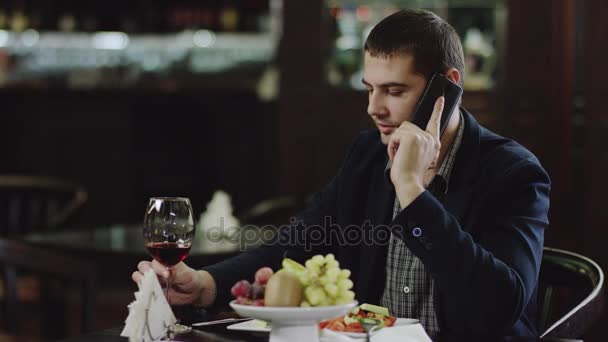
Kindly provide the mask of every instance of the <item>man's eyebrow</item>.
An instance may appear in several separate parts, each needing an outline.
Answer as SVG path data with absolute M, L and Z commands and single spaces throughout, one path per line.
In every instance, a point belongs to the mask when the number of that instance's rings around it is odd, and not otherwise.
M 377 86 L 381 88 L 400 87 L 406 88 L 410 87 L 406 84 L 398 82 L 387 82 L 385 83 L 380 84 Z M 361 80 L 364 85 L 371 87 L 371 85 L 364 79 Z

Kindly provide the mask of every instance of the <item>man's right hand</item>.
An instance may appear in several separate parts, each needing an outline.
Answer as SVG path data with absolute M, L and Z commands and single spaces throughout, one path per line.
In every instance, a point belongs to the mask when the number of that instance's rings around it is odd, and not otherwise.
M 196 306 L 209 307 L 215 300 L 217 292 L 215 281 L 211 275 L 207 272 L 202 270 L 196 270 L 188 266 L 185 263 L 181 262 L 172 268 L 173 279 L 172 280 L 172 287 L 169 292 L 172 304 L 179 305 L 191 304 Z M 138 265 L 138 270 L 132 273 L 132 277 L 133 281 L 139 284 L 143 278 L 143 274 L 150 269 L 153 269 L 163 283 L 165 282 L 169 275 L 168 269 L 155 260 L 153 261 L 141 261 Z

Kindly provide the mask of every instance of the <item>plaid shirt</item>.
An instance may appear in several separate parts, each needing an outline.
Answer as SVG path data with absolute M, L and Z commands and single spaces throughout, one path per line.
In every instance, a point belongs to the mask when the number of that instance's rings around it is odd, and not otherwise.
M 389 243 L 386 265 L 386 284 L 381 300 L 381 305 L 387 307 L 393 316 L 400 317 L 417 318 L 431 337 L 436 336 L 439 330 L 433 299 L 433 278 L 427 273 L 423 264 L 407 247 L 401 239 L 392 234 Z M 461 118 L 456 137 L 436 175 L 427 189 L 435 196 L 441 197 L 447 193 L 449 179 L 457 152 L 461 144 L 464 127 L 463 114 L 459 113 Z M 394 204 L 393 219 L 401 212 L 399 201 L 396 195 Z M 390 183 L 389 171 L 392 164 L 389 159 L 386 169 L 386 174 Z

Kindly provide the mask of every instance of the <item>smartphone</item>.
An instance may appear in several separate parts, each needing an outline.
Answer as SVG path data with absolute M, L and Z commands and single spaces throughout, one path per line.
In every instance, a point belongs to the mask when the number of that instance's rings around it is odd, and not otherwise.
M 437 73 L 435 73 L 431 78 L 423 94 L 419 100 L 411 122 L 413 123 L 425 131 L 433 111 L 436 100 L 441 96 L 445 97 L 444 107 L 441 118 L 440 129 L 440 136 L 442 136 L 452 113 L 454 109 L 458 104 L 463 92 L 462 88 L 445 77 Z

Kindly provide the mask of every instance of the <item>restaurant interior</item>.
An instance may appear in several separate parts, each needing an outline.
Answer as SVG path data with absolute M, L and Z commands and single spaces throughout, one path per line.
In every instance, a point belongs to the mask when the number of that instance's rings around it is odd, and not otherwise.
M 467 67 L 462 102 L 481 125 L 517 141 L 535 154 L 552 179 L 550 223 L 545 233 L 545 246 L 572 252 L 599 268 L 600 279 L 582 266 L 556 277 L 553 321 L 576 308 L 571 324 L 583 326 L 574 337 L 593 342 L 605 340 L 608 317 L 602 306 L 602 271 L 608 263 L 605 197 L 608 186 L 608 146 L 601 136 L 608 135 L 608 114 L 603 96 L 607 96 L 608 25 L 604 24 L 608 2 L 600 0 L 266 0 L 148 1 L 4 0 L 0 2 L 0 200 L 2 286 L 0 290 L 0 336 L 8 341 L 58 340 L 123 325 L 137 285 L 130 278 L 139 260 L 150 259 L 140 233 L 148 199 L 154 196 L 189 197 L 198 224 L 218 201 L 238 225 L 281 225 L 305 206 L 309 198 L 335 175 L 353 138 L 362 130 L 375 128 L 366 112 L 368 97 L 362 82 L 363 40 L 377 22 L 400 8 L 426 8 L 450 21 L 462 39 Z M 186 261 L 193 267 L 203 267 L 239 253 L 235 246 L 197 241 Z M 596 298 L 577 308 L 592 290 Z M 560 285 L 574 287 L 558 291 Z M 575 292 L 585 287 L 585 295 Z

